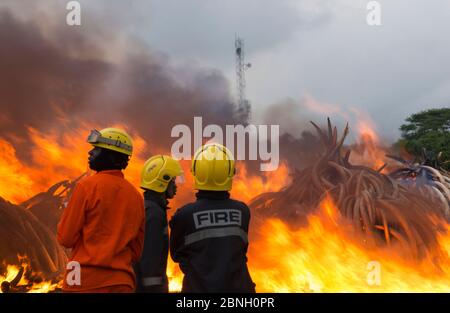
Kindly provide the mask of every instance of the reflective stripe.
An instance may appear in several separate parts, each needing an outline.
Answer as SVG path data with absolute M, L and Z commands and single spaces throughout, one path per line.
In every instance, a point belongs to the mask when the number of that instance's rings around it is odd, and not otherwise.
M 128 145 L 117 140 L 112 139 L 103 137 L 99 137 L 97 140 L 98 143 L 102 143 L 111 145 L 122 148 L 128 151 L 132 151 L 132 149 L 131 145 Z
M 87 142 L 92 144 L 96 144 L 101 143 L 115 146 L 131 152 L 132 150 L 132 146 L 124 143 L 119 140 L 119 139 L 115 140 L 110 138 L 103 137 L 101 133 L 97 130 L 93 129 L 87 139 Z
M 222 227 L 220 228 L 215 228 L 198 231 L 186 236 L 185 237 L 185 245 L 189 245 L 193 243 L 204 239 L 211 238 L 215 238 L 231 236 L 239 236 L 246 243 L 248 243 L 248 236 L 246 232 L 242 229 L 238 227 Z
M 158 285 L 162 285 L 163 283 L 163 278 L 161 277 L 146 277 L 142 279 L 142 282 L 143 286 L 149 286 Z

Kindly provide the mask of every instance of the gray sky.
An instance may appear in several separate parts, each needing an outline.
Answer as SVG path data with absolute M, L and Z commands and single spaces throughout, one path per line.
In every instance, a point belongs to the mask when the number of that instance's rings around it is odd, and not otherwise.
M 207 0 L 174 0 L 146 1 L 132 1 L 131 8 L 124 19 L 130 30 L 154 48 L 166 52 L 176 63 L 194 63 L 221 69 L 235 86 L 233 44 L 235 33 L 239 33 L 245 40 L 247 61 L 252 63 L 253 67 L 247 71 L 247 94 L 253 105 L 255 119 L 261 116 L 262 108 L 292 98 L 301 108 L 306 94 L 320 102 L 332 103 L 348 112 L 352 106 L 366 112 L 374 121 L 381 135 L 390 138 L 398 135 L 398 127 L 409 114 L 426 108 L 450 106 L 450 40 L 447 33 L 450 28 L 450 0 L 381 0 L 382 26 L 368 26 L 366 22 L 368 0 L 362 0 Z M 123 1 L 115 1 L 126 11 Z M 303 114 L 300 108 L 296 114 Z
M 91 19 L 117 27 L 126 36 L 136 36 L 154 50 L 167 55 L 174 64 L 218 69 L 228 77 L 233 90 L 235 80 L 234 37 L 236 32 L 246 40 L 246 60 L 254 65 L 247 72 L 247 95 L 253 106 L 255 122 L 263 121 L 268 106 L 289 102 L 289 106 L 299 106 L 289 111 L 290 125 L 309 116 L 305 103 L 327 103 L 339 107 L 340 111 L 349 112 L 354 108 L 367 113 L 373 120 L 382 137 L 395 138 L 398 134 L 398 127 L 409 114 L 432 107 L 450 107 L 450 40 L 448 34 L 450 27 L 450 0 L 380 0 L 382 11 L 382 25 L 369 27 L 366 22 L 368 0 L 91 0 L 83 0 L 82 5 L 82 24 L 89 25 Z M 51 5 L 58 12 L 66 1 L 58 0 Z

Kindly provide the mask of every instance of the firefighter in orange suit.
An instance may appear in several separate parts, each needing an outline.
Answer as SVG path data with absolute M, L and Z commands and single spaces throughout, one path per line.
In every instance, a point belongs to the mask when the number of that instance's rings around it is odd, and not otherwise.
M 67 248 L 71 249 L 70 264 L 79 264 L 80 274 L 80 281 L 67 279 L 76 268 L 67 269 L 63 285 L 63 292 L 135 292 L 135 276 L 132 264 L 138 261 L 142 253 L 144 237 L 145 217 L 144 205 L 142 197 L 136 188 L 124 178 L 122 170 L 126 168 L 133 149 L 131 137 L 123 131 L 115 128 L 107 128 L 100 131 L 93 130 L 87 140 L 94 147 L 89 153 L 89 167 L 97 173 L 80 181 L 77 185 L 67 207 L 64 211 L 58 226 L 57 237 L 60 244 Z

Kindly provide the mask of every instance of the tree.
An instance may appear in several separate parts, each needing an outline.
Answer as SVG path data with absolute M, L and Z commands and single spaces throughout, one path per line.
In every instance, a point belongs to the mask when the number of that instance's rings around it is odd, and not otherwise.
M 439 152 L 442 152 L 442 161 L 450 160 L 450 108 L 442 108 L 440 109 L 432 109 L 413 114 L 405 120 L 408 122 L 400 126 L 402 140 L 399 141 L 398 145 L 402 146 L 410 153 L 416 156 L 421 156 L 424 148 L 429 151 L 431 151 L 437 156 Z M 446 163 L 444 167 L 450 170 L 450 163 Z

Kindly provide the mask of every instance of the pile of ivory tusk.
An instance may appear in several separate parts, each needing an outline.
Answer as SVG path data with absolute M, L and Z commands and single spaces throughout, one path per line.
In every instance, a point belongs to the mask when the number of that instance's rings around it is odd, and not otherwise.
M 433 169 L 433 173 L 438 177 L 434 188 L 445 191 L 432 197 L 424 189 L 403 185 L 397 180 L 380 172 L 384 167 L 377 170 L 364 166 L 351 164 L 349 160 L 351 151 L 344 152 L 343 144 L 349 132 L 348 124 L 345 128 L 342 135 L 338 137 L 337 128 L 332 126 L 328 118 L 328 127 L 325 131 L 312 122 L 324 147 L 323 152 L 318 158 L 316 162 L 301 170 L 293 173 L 292 181 L 288 186 L 277 192 L 265 193 L 252 200 L 250 206 L 257 216 L 281 218 L 291 225 L 301 224 L 303 218 L 315 210 L 327 194 L 331 196 L 342 217 L 353 225 L 355 230 L 359 232 L 365 240 L 379 246 L 394 246 L 408 252 L 409 256 L 418 259 L 439 248 L 438 234 L 445 231 L 447 223 L 445 215 L 448 214 L 448 204 L 443 195 L 448 193 L 448 177 Z

